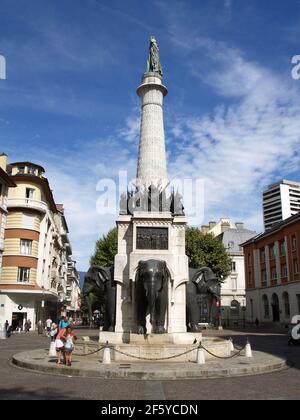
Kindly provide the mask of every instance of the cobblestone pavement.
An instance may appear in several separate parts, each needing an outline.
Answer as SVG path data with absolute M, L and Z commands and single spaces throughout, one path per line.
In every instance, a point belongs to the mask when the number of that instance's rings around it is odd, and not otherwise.
M 239 378 L 231 378 L 207 380 L 161 381 L 153 382 L 143 381 L 109 380 L 85 378 L 76 378 L 37 373 L 17 368 L 11 365 L 10 360 L 13 355 L 22 351 L 49 347 L 49 339 L 36 334 L 15 334 L 7 340 L 0 340 L 0 399 L 69 399 L 128 400 L 190 400 L 213 399 L 285 399 L 300 400 L 300 347 L 288 347 L 286 336 L 279 332 L 270 332 L 266 333 L 262 330 L 253 330 L 245 332 L 222 331 L 218 335 L 233 336 L 236 345 L 242 345 L 248 335 L 253 349 L 287 357 L 293 364 L 291 368 L 280 372 L 264 375 Z M 77 333 L 80 335 L 95 335 L 95 331 L 82 330 Z

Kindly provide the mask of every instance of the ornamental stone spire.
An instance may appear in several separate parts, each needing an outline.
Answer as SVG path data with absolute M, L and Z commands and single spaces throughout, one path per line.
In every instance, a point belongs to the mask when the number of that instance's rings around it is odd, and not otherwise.
M 163 99 L 168 93 L 167 89 L 162 82 L 162 68 L 160 63 L 158 46 L 154 37 L 150 38 L 149 56 L 147 68 L 147 72 L 142 76 L 142 84 L 137 88 L 137 93 L 141 100 L 141 122 L 140 133 L 139 152 L 137 170 L 137 184 L 147 188 L 151 185 L 166 187 L 168 181 L 166 163 L 165 141 L 163 115 Z

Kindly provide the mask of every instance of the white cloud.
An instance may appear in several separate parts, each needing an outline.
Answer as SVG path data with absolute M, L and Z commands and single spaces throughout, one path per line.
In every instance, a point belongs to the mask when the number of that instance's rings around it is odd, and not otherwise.
M 172 134 L 177 140 L 177 156 L 170 166 L 172 173 L 184 177 L 203 177 L 205 181 L 205 198 L 206 218 L 211 220 L 211 215 L 230 216 L 250 222 L 250 226 L 260 230 L 262 226 L 261 194 L 264 187 L 299 168 L 300 128 L 300 105 L 295 85 L 288 78 L 284 79 L 272 71 L 256 63 L 248 61 L 240 51 L 229 47 L 225 44 L 199 38 L 193 41 L 194 48 L 202 58 L 204 51 L 212 70 L 204 76 L 198 59 L 187 60 L 187 65 L 192 74 L 211 86 L 219 94 L 224 95 L 224 103 L 219 106 L 210 114 L 197 117 L 183 117 L 177 122 Z
M 234 0 L 224 0 L 224 5 L 226 9 L 231 9 L 233 1 Z

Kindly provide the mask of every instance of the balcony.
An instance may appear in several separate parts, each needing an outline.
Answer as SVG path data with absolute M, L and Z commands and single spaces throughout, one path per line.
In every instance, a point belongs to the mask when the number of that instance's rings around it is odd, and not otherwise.
M 44 214 L 45 213 L 47 212 L 48 206 L 45 202 L 37 200 L 26 198 L 11 198 L 13 199 L 8 199 L 7 204 L 8 209 L 11 208 L 22 208 L 36 210 Z

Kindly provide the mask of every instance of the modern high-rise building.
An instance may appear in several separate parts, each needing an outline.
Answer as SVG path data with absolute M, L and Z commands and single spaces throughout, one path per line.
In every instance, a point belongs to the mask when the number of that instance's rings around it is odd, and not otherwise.
M 275 224 L 282 221 L 287 219 L 292 216 L 300 212 L 300 183 L 286 180 L 282 180 L 282 181 L 269 185 L 267 189 L 263 192 L 263 204 L 264 222 L 265 230 L 269 229 Z

